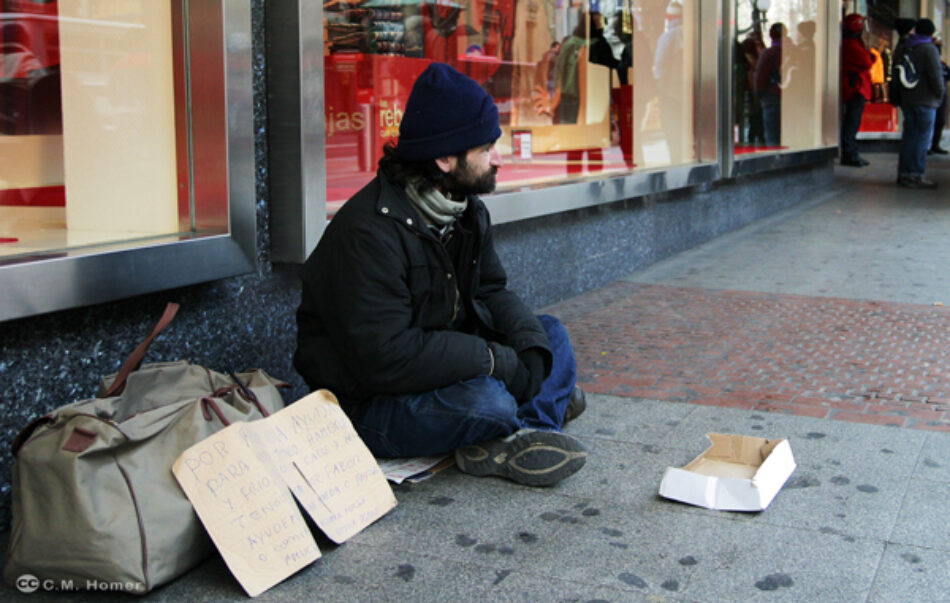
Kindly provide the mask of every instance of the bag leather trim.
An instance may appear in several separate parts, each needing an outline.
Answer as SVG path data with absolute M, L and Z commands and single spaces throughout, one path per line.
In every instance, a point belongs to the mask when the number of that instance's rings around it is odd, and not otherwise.
M 83 452 L 96 442 L 97 433 L 76 426 L 62 448 L 63 450 L 71 452 L 79 453 Z

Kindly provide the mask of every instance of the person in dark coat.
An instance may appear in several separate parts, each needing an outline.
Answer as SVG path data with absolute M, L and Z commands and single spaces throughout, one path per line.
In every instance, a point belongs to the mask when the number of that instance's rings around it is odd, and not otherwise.
M 868 161 L 860 157 L 856 137 L 859 130 L 866 102 L 871 100 L 871 87 L 870 70 L 874 62 L 874 56 L 867 48 L 862 38 L 864 30 L 865 19 L 862 15 L 854 13 L 846 16 L 842 24 L 841 69 L 841 99 L 843 106 L 840 137 L 840 161 L 842 165 L 860 167 L 868 165 Z
M 459 470 L 476 475 L 498 475 L 526 485 L 547 487 L 576 472 L 586 462 L 586 447 L 560 429 L 585 408 L 584 394 L 576 385 L 576 362 L 566 329 L 553 316 L 535 316 L 507 285 L 507 275 L 495 251 L 489 212 L 477 195 L 493 191 L 501 158 L 494 144 L 501 135 L 498 111 L 491 97 L 473 80 L 444 63 L 432 63 L 416 80 L 407 102 L 397 144 L 387 144 L 376 177 L 348 201 L 334 217 L 302 270 L 302 298 L 297 314 L 298 344 L 293 363 L 311 389 L 326 388 L 336 394 L 362 439 L 377 458 L 454 453 Z
M 918 77 L 916 85 L 900 90 L 901 108 L 904 118 L 898 165 L 898 185 L 910 188 L 935 188 L 937 183 L 925 178 L 926 153 L 931 144 L 937 107 L 941 104 L 945 91 L 945 86 L 938 48 L 933 44 L 934 23 L 928 19 L 919 19 L 914 26 L 914 33 L 908 36 L 904 45 L 904 52 L 909 55 Z M 900 57 L 895 56 L 895 69 L 900 66 Z M 891 76 L 899 78 L 899 74 L 895 73 Z
M 945 90 L 941 103 L 936 112 L 934 128 L 931 144 L 928 154 L 939 154 L 943 155 L 950 154 L 950 152 L 940 146 L 947 119 L 948 96 Z M 941 66 L 945 87 L 950 78 L 950 67 L 941 59 Z M 942 41 L 936 38 L 934 44 L 938 47 L 938 51 L 942 49 Z
M 755 70 L 755 89 L 761 103 L 765 138 L 765 145 L 775 148 L 781 144 L 781 132 L 782 110 L 781 106 L 782 92 L 782 84 L 783 46 L 787 41 L 787 29 L 783 23 L 774 23 L 769 30 L 771 46 L 763 51 L 758 60 Z

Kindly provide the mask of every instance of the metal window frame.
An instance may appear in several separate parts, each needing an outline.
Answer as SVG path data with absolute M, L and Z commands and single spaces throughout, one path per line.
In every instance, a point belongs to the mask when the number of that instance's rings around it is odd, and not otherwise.
M 184 116 L 190 108 L 192 131 L 190 138 L 194 194 L 193 232 L 182 235 L 152 237 L 136 242 L 66 250 L 0 263 L 0 321 L 4 321 L 218 279 L 254 271 L 257 260 L 253 133 L 251 7 L 246 0 L 177 0 L 173 14 L 186 18 L 175 26 L 186 33 L 187 71 L 200 77 L 190 78 L 193 86 L 189 104 L 177 107 L 177 113 Z M 207 234 L 207 229 L 219 230 L 227 224 L 227 234 Z M 185 60 L 186 53 L 176 52 L 175 59 Z

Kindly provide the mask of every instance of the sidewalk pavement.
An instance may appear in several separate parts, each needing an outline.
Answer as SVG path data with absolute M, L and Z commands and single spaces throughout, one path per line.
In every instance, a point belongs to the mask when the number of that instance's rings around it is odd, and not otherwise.
M 341 547 L 321 541 L 322 559 L 259 597 L 263 601 L 812 601 L 936 601 L 950 598 L 950 525 L 942 518 L 950 486 L 950 368 L 946 338 L 950 321 L 949 243 L 941 236 L 950 224 L 950 160 L 931 159 L 929 174 L 943 186 L 934 192 L 895 188 L 894 155 L 872 155 L 869 169 L 838 168 L 834 191 L 817 191 L 815 200 L 545 310 L 562 318 L 576 343 L 581 384 L 589 391 L 587 412 L 565 429 L 590 445 L 588 466 L 552 489 L 532 489 L 491 478 L 473 478 L 450 469 L 421 484 L 394 487 L 399 506 Z M 799 467 L 768 509 L 759 513 L 716 512 L 660 499 L 657 492 L 665 467 L 683 465 L 707 447 L 707 431 L 789 439 Z M 217 557 L 144 599 L 151 601 L 245 600 L 246 596 Z M 103 594 L 35 593 L 24 600 L 102 600 Z

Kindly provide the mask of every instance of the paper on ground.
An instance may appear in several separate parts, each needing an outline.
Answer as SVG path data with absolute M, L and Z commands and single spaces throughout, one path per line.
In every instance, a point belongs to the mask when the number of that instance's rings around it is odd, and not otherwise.
M 450 458 L 445 455 L 388 459 L 375 459 L 388 481 L 399 484 L 405 481 L 413 483 L 427 479 L 443 468 L 443 462 Z
M 319 527 L 335 542 L 342 543 L 396 506 L 396 499 L 373 457 L 358 436 L 332 394 L 321 389 L 265 419 L 249 423 L 236 423 L 190 448 L 177 459 L 172 470 L 233 574 L 251 596 L 255 596 L 317 559 L 321 555 L 291 495 L 291 490 Z

